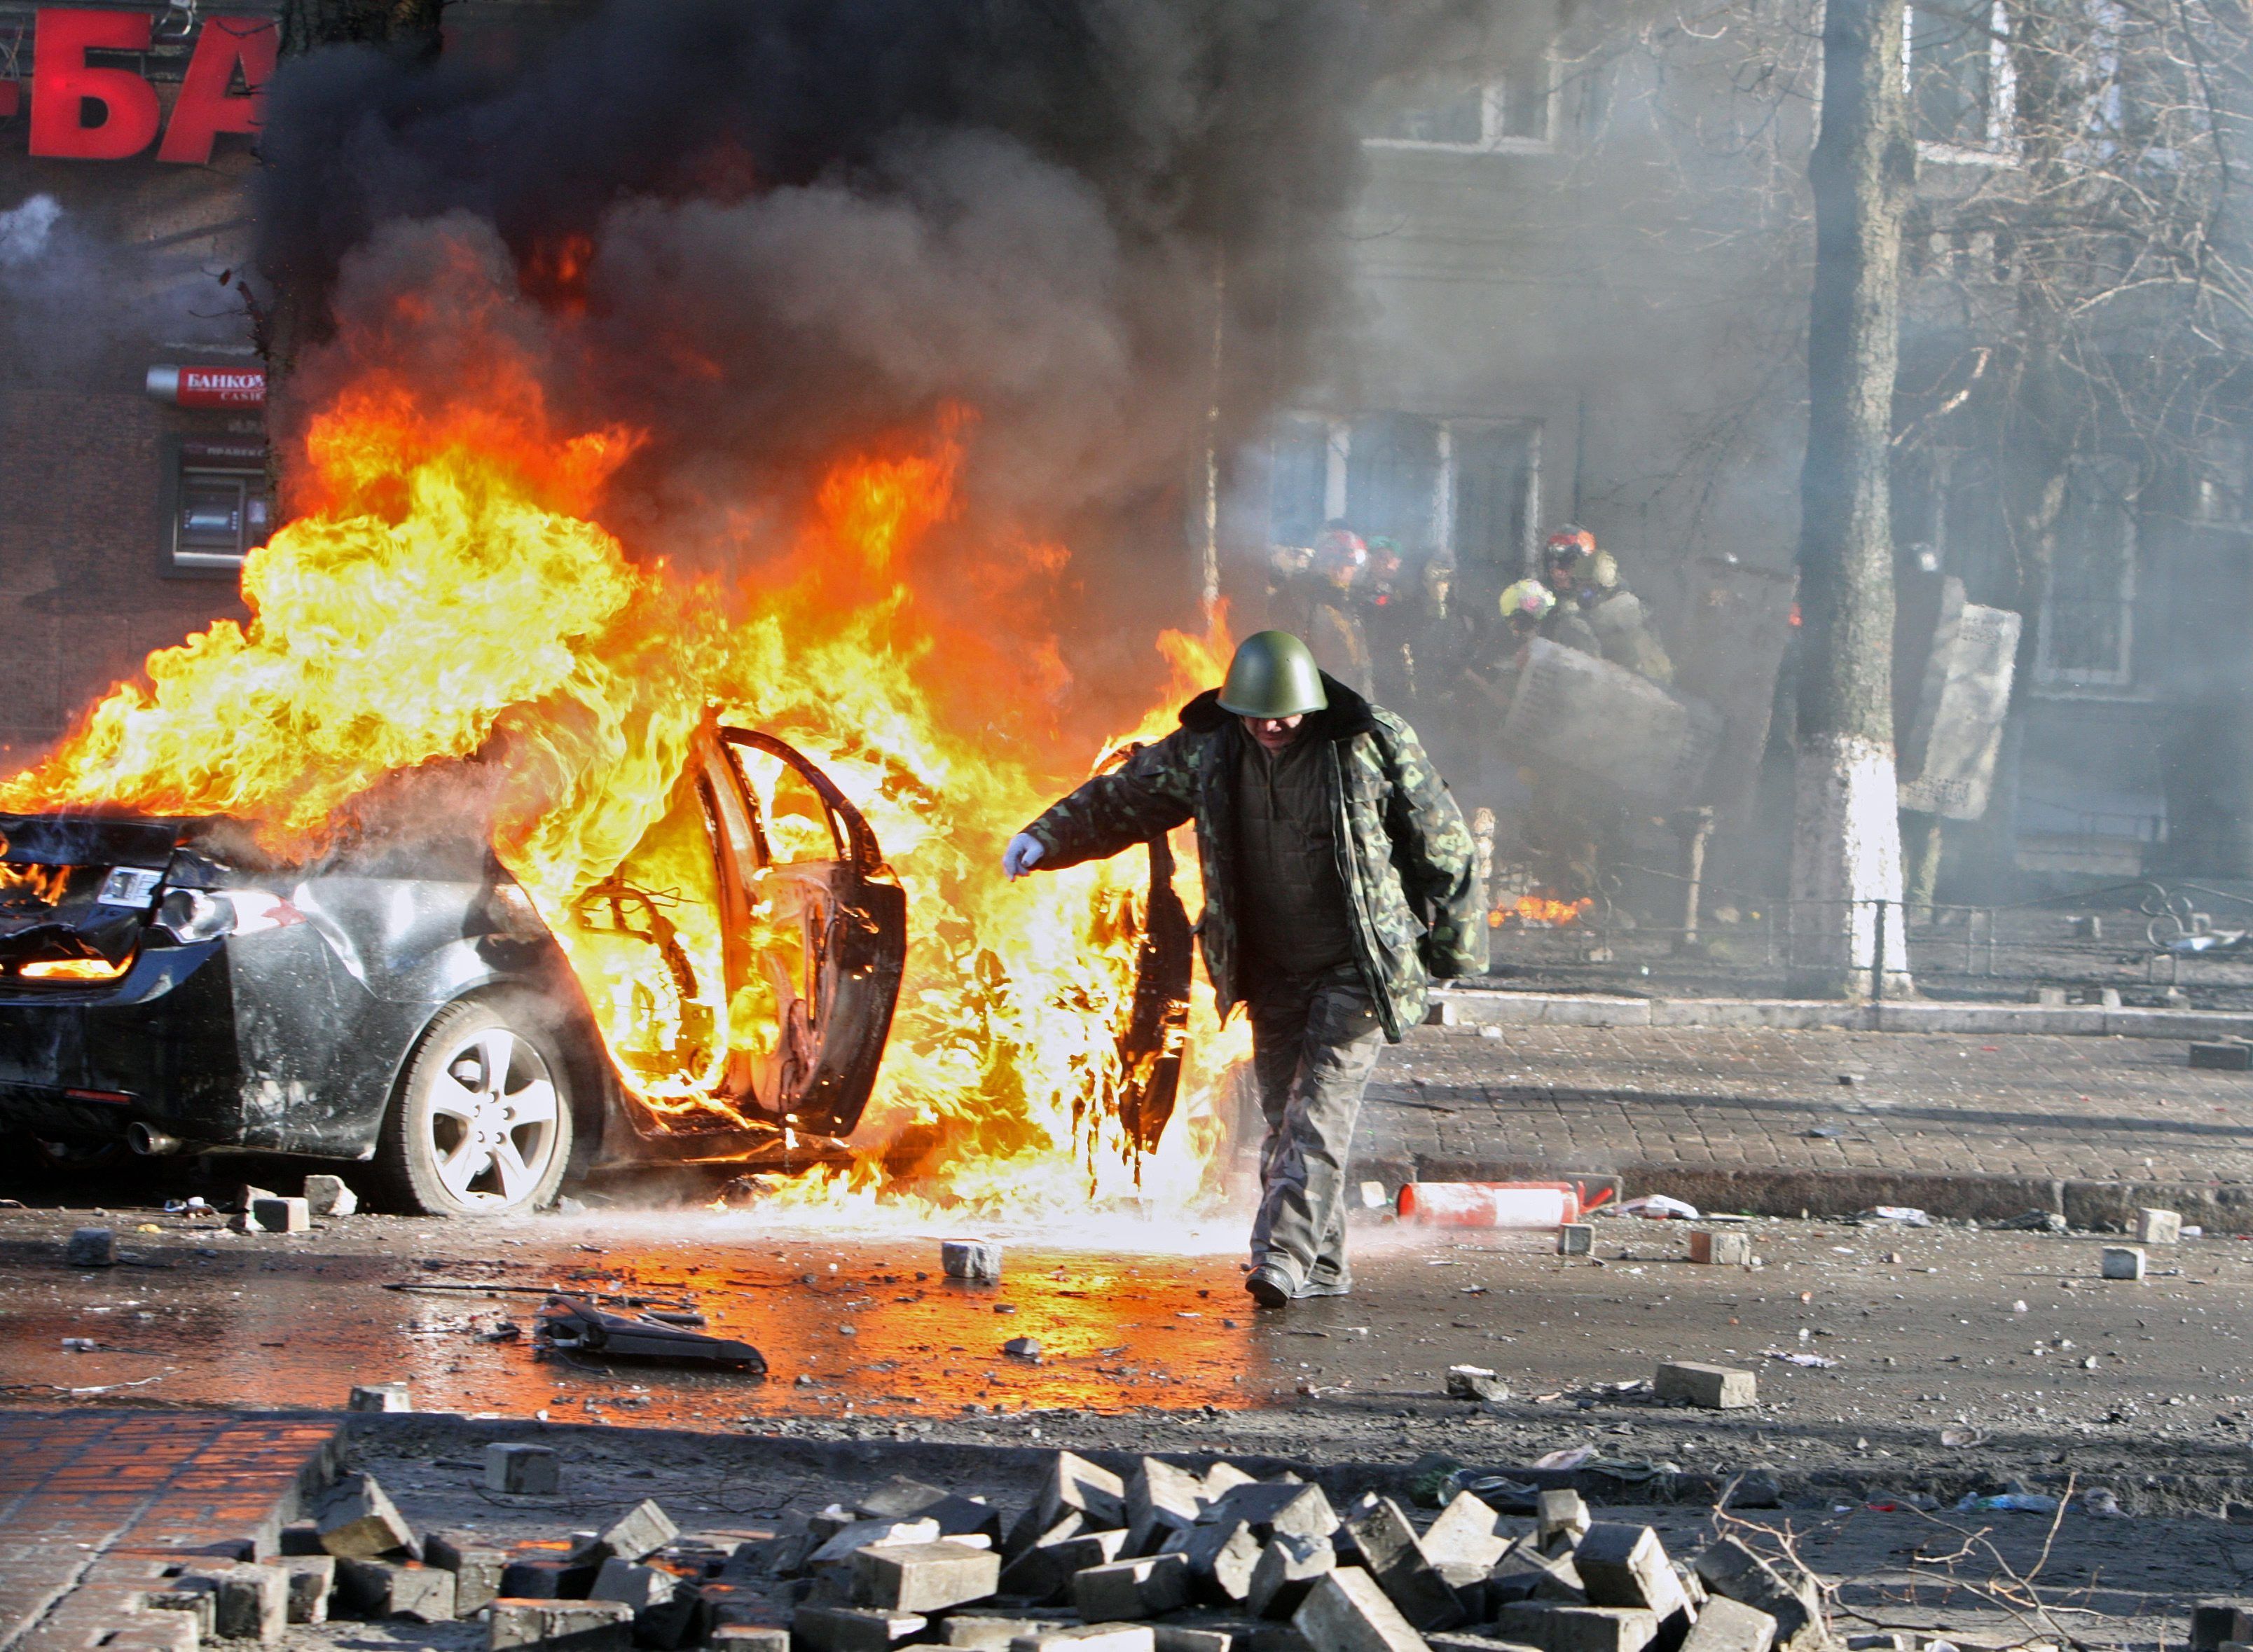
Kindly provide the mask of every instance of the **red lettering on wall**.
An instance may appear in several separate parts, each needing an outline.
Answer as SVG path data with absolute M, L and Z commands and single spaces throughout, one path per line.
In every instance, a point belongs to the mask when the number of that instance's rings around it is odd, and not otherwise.
M 92 159 L 119 159 L 139 154 L 157 136 L 161 111 L 155 87 L 130 70 L 89 66 L 86 59 L 88 50 L 146 51 L 151 43 L 151 18 L 146 14 L 69 8 L 41 8 L 37 15 L 30 144 L 32 156 Z M 84 125 L 84 104 L 89 101 L 102 105 L 103 118 L 98 125 Z
M 273 22 L 214 17 L 205 24 L 196 45 L 157 157 L 163 162 L 203 164 L 210 161 L 217 133 L 255 133 L 259 127 L 264 87 L 276 69 L 278 34 Z M 242 73 L 247 94 L 233 95 L 232 84 L 238 66 Z

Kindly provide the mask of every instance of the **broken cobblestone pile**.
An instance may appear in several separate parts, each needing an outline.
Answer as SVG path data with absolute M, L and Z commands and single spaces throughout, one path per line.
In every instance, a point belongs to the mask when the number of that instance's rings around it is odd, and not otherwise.
M 1085 1652 L 1451 1652 L 1508 1646 L 1527 1652 L 1823 1652 L 1828 1636 L 1813 1580 L 1784 1575 L 1742 1544 L 1725 1537 L 1686 1565 L 1671 1558 L 1650 1527 L 1594 1520 L 1577 1492 L 1544 1492 L 1533 1520 L 1508 1517 L 1468 1490 L 1426 1519 L 1374 1493 L 1339 1509 L 1321 1488 L 1287 1474 L 1261 1481 L 1224 1461 L 1201 1474 L 1150 1457 L 1123 1477 L 1069 1452 L 1056 1454 L 1031 1504 L 1012 1516 L 984 1500 L 896 1477 L 854 1502 L 789 1516 L 767 1530 L 684 1534 L 654 1502 L 642 1502 L 603 1530 L 510 1544 L 465 1532 L 415 1533 L 371 1475 L 342 1485 L 316 1519 L 285 1530 L 282 1555 L 269 1565 L 215 1561 L 173 1579 L 146 1603 L 178 1628 L 164 1652 L 191 1652 L 206 1635 L 277 1642 L 288 1626 L 345 1615 L 431 1623 L 482 1618 L 492 1652 L 531 1649 L 845 1652 L 917 1645 Z M 513 1460 L 488 1465 L 505 1478 L 527 1467 Z

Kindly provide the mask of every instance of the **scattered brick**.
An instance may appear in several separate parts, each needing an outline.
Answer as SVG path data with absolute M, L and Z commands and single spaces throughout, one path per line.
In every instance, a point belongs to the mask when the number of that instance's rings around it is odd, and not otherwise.
M 852 1556 L 854 1600 L 857 1605 L 895 1612 L 929 1613 L 989 1598 L 997 1591 L 1001 1558 L 990 1549 L 945 1540 L 923 1544 L 873 1545 L 861 1548 Z
M 1465 1566 L 1478 1568 L 1482 1579 L 1510 1549 L 1514 1539 L 1504 1529 L 1505 1521 L 1489 1505 L 1470 1491 L 1460 1492 L 1420 1537 L 1424 1554 L 1438 1567 Z
M 356 1193 L 339 1177 L 332 1175 L 316 1174 L 306 1176 L 304 1182 L 304 1200 L 311 1215 L 317 1216 L 345 1216 L 355 1213 L 359 1208 Z
M 1320 1579 L 1292 1618 L 1292 1624 L 1308 1642 L 1325 1652 L 1422 1652 L 1426 1644 L 1370 1573 L 1357 1567 L 1340 1567 Z
M 1560 1225 L 1558 1233 L 1557 1253 L 1563 1256 L 1585 1256 L 1592 1254 L 1594 1230 L 1591 1225 L 1584 1223 L 1566 1223 Z
M 411 1530 L 373 1476 L 362 1475 L 331 1501 L 317 1522 L 320 1543 L 326 1551 L 339 1558 L 370 1558 L 401 1553 L 415 1555 L 420 1551 Z
M 1656 1398 L 1662 1401 L 1677 1400 L 1705 1409 L 1740 1409 L 1756 1404 L 1757 1386 L 1754 1373 L 1713 1365 L 1685 1362 L 1669 1362 L 1658 1365 L 1654 1386 Z
M 424 1558 L 428 1563 L 455 1572 L 457 1615 L 468 1616 L 506 1592 L 502 1579 L 511 1560 L 510 1551 L 464 1533 L 429 1533 L 424 1537 Z
M 347 1410 L 353 1412 L 404 1412 L 412 1411 L 411 1393 L 406 1382 L 393 1382 L 388 1384 L 354 1385 L 348 1395 Z
M 2145 1252 L 2138 1246 L 2105 1247 L 2102 1253 L 2102 1278 L 2110 1280 L 2140 1281 L 2145 1278 L 2147 1261 Z
M 1564 1488 L 1542 1491 L 1537 1498 L 1537 1538 L 1539 1549 L 1545 1556 L 1570 1551 L 1591 1526 L 1591 1516 L 1585 1502 L 1577 1489 Z
M 1700 1610 L 1680 1652 L 1769 1652 L 1775 1642 L 1777 1627 L 1775 1619 L 1768 1614 L 1724 1597 L 1709 1600 Z
M 271 1195 L 255 1200 L 248 1209 L 259 1229 L 269 1232 L 293 1234 L 310 1232 L 312 1227 L 309 1202 L 304 1197 L 285 1197 Z
M 556 1494 L 560 1488 L 560 1458 L 553 1447 L 518 1442 L 492 1442 L 486 1445 L 484 1456 L 484 1484 L 486 1490 L 506 1494 L 539 1495 Z
M 1592 1606 L 1648 1608 L 1662 1621 L 1691 1604 L 1655 1530 L 1648 1526 L 1605 1522 L 1592 1523 L 1573 1549 L 1573 1561 Z
M 1732 1230 L 1693 1231 L 1689 1237 L 1689 1259 L 1695 1264 L 1719 1265 L 1746 1265 L 1752 1258 L 1752 1236 L 1744 1230 Z
M 108 1267 L 115 1265 L 117 1258 L 115 1230 L 101 1227 L 87 1227 L 75 1230 L 66 1245 L 65 1265 L 74 1267 Z
M 801 1646 L 810 1652 L 884 1652 L 919 1634 L 927 1626 L 928 1619 L 917 1614 L 848 1607 L 806 1606 L 799 1608 L 792 1622 L 793 1646 Z
M 269 1646 L 281 1641 L 289 1620 L 289 1575 L 279 1565 L 239 1565 L 217 1575 L 216 1607 L 216 1633 L 223 1639 L 254 1640 Z
M 276 1562 L 287 1577 L 287 1614 L 289 1623 L 318 1624 L 327 1621 L 329 1603 L 335 1584 L 336 1558 L 326 1554 L 312 1555 L 286 1555 Z
M 510 1649 L 541 1648 L 545 1652 L 628 1652 L 632 1644 L 633 1615 L 631 1608 L 619 1602 L 582 1600 L 565 1601 L 500 1598 L 491 1604 L 488 1615 L 487 1652 L 509 1652 Z
M 443 1568 L 419 1564 L 340 1556 L 338 1567 L 336 1596 L 348 1609 L 363 1617 L 375 1620 L 401 1619 L 426 1623 L 452 1621 L 456 1615 L 456 1574 Z
M 1003 1248 L 996 1243 L 974 1240 L 947 1240 L 941 1243 L 942 1271 L 949 1278 L 980 1283 L 996 1283 L 1001 1279 Z

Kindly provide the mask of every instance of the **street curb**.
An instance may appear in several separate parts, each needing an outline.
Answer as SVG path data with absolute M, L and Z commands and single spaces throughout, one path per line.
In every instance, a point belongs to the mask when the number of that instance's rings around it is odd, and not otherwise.
M 1619 995 L 1529 993 L 1500 988 L 1453 986 L 1434 989 L 1429 1025 L 1535 1025 L 1605 1028 L 1757 1028 L 1897 1032 L 1981 1035 L 2020 1035 L 2110 1036 L 2189 1040 L 2253 1039 L 2253 1015 L 2097 1006 L 1971 1004 L 1915 1000 L 1865 1004 L 1793 1000 L 1718 999 L 1648 999 Z
M 1601 1169 L 1521 1160 L 1371 1155 L 1356 1158 L 1353 1179 L 1381 1179 L 1392 1187 L 1406 1181 L 1554 1181 L 1600 1176 L 1619 1176 L 1624 1198 L 1664 1193 L 1705 1210 L 1783 1217 L 1845 1217 L 1879 1205 L 1914 1206 L 1937 1218 L 1993 1223 L 2039 1209 L 2060 1213 L 2071 1229 L 2100 1231 L 2131 1231 L 2138 1209 L 2170 1209 L 2211 1234 L 2253 1234 L 2253 1183 L 2201 1183 L 2050 1179 L 1977 1173 L 1894 1172 L 1855 1168 L 1740 1168 L 1639 1162 L 1609 1165 Z

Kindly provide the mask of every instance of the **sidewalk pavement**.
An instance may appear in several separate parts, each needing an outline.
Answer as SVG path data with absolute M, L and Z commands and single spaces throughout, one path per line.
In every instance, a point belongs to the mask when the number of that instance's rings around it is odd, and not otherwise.
M 1629 1195 L 1664 1192 L 1713 1211 L 1841 1216 L 1879 1203 L 1919 1206 L 1935 1216 L 2000 1220 L 2037 1208 L 2061 1212 L 2076 1228 L 2129 1225 L 2138 1206 L 2171 1208 L 2211 1231 L 2253 1232 L 2253 1074 L 2190 1069 L 2185 1042 L 2150 1037 L 1520 1025 L 1425 1027 L 1385 1055 L 1362 1112 L 1353 1157 L 1357 1180 L 1551 1178 L 1567 1171 L 1620 1175 Z

